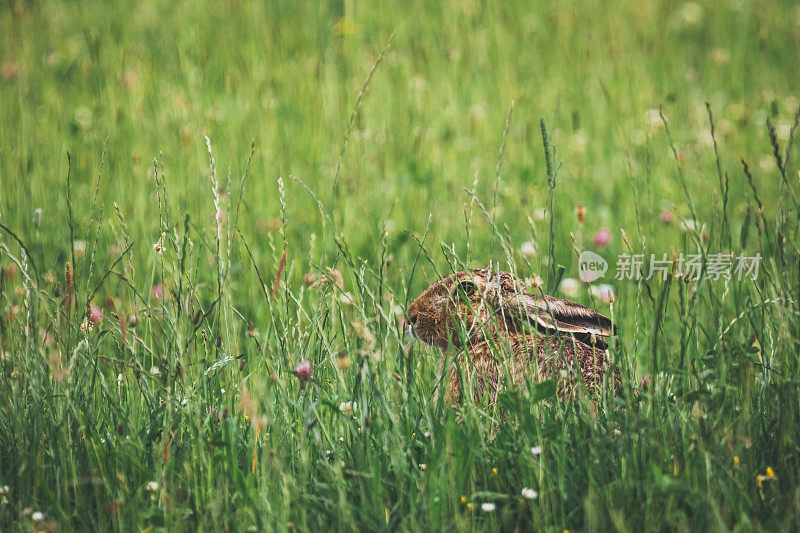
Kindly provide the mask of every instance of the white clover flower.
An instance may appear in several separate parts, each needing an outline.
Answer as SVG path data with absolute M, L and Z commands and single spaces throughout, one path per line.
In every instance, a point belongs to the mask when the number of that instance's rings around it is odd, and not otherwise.
M 41 511 L 36 511 L 31 515 L 31 519 L 36 522 L 38 522 L 44 520 L 44 515 Z
M 654 128 L 663 125 L 663 121 L 661 119 L 660 109 L 650 109 L 645 112 L 645 121 L 649 127 Z
M 495 510 L 496 509 L 496 505 L 494 503 L 490 502 L 483 502 L 481 506 L 482 511 L 487 512 L 491 512 Z
M 522 489 L 521 494 L 524 498 L 529 500 L 536 499 L 538 496 L 538 492 L 530 488 L 526 488 L 528 487 Z
M 537 274 L 533 274 L 533 275 L 525 280 L 526 285 L 531 289 L 536 289 L 542 286 L 543 282 L 541 277 Z
M 703 15 L 703 8 L 699 5 L 693 2 L 687 2 L 679 9 L 679 16 L 682 22 L 687 26 L 693 26 L 699 23 Z
M 616 298 L 612 286 L 607 284 L 599 284 L 601 285 L 591 286 L 590 291 L 592 295 L 599 298 L 606 303 L 610 303 L 616 301 Z
M 580 154 L 584 153 L 588 143 L 588 139 L 587 135 L 580 131 L 573 134 L 570 140 L 570 148 L 574 151 Z
M 163 255 L 164 249 L 164 241 L 166 237 L 165 233 L 162 232 L 160 239 L 155 243 L 154 242 L 153 248 L 154 252 L 159 255 Z
M 158 490 L 159 486 L 158 482 L 154 481 L 149 481 L 145 486 L 146 490 L 150 492 L 155 492 Z
M 576 298 L 579 296 L 580 286 L 580 281 L 574 278 L 564 278 L 560 284 L 560 289 L 563 294 L 569 298 Z
M 788 141 L 792 128 L 792 124 L 788 122 L 780 122 L 775 125 L 776 135 L 779 140 L 784 141 Z
M 340 294 L 338 298 L 341 303 L 350 304 L 354 304 L 355 302 L 353 295 L 349 292 L 344 292 Z
M 531 448 L 531 453 L 534 455 L 540 455 L 542 451 L 542 448 L 539 446 L 535 446 Z
M 349 401 L 340 403 L 339 409 L 342 413 L 349 414 L 353 414 L 357 406 L 356 402 Z
M 767 172 L 774 170 L 776 168 L 775 161 L 771 155 L 765 155 L 759 160 L 758 165 L 762 171 Z
M 74 252 L 76 257 L 81 257 L 85 255 L 87 246 L 87 242 L 84 240 L 76 240 L 73 244 L 74 248 Z
M 680 223 L 680 229 L 685 232 L 695 232 L 699 231 L 701 233 L 705 231 L 706 225 L 694 220 L 685 220 Z
M 522 243 L 520 247 L 520 252 L 523 256 L 528 257 L 532 257 L 536 255 L 536 250 L 535 245 L 533 241 L 527 241 Z

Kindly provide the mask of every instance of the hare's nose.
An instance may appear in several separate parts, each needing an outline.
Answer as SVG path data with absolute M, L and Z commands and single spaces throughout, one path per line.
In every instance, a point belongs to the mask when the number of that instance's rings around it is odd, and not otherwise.
M 408 309 L 407 314 L 408 318 L 411 323 L 412 324 L 416 324 L 417 319 L 418 315 L 418 311 L 413 306 Z

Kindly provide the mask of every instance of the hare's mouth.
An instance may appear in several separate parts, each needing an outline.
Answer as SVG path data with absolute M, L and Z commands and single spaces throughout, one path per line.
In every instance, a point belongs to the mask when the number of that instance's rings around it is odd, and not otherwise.
M 410 338 L 412 342 L 419 341 L 423 342 L 427 344 L 432 344 L 431 340 L 420 334 L 420 333 L 417 329 L 414 324 L 409 324 L 406 329 L 408 337 Z
M 419 342 L 423 343 L 427 345 L 437 347 L 442 347 L 447 345 L 442 343 L 434 336 L 429 336 L 419 332 L 414 326 L 408 326 L 408 334 L 411 340 L 411 344 Z

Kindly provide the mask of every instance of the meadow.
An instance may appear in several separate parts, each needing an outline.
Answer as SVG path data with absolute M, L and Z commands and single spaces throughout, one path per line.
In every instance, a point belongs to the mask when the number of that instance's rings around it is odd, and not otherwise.
M 800 10 L 795 2 L 766 0 L 684 1 L 437 2 L 141 1 L 14 1 L 0 3 L 0 531 L 498 530 L 795 530 L 800 528 L 800 167 L 795 139 L 800 107 Z M 454 270 L 489 267 L 506 270 L 613 318 L 619 332 L 609 349 L 624 382 L 621 391 L 558 401 L 552 381 L 504 391 L 498 409 L 467 400 L 458 411 L 434 399 L 439 352 L 406 335 L 404 309 L 426 286 Z M 617 280 L 618 256 L 663 259 L 665 275 Z M 610 264 L 603 279 L 578 282 L 579 254 L 594 251 Z M 760 257 L 759 271 L 736 275 L 736 257 Z M 681 258 L 700 257 L 698 276 L 685 276 Z M 734 262 L 730 278 L 710 267 L 726 257 Z M 310 379 L 299 379 L 294 368 L 308 360 Z

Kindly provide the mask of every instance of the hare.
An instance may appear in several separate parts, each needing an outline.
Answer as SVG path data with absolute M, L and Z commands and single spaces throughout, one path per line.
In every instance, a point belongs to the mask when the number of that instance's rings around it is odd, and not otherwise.
M 485 270 L 472 270 L 455 273 L 431 285 L 407 307 L 410 335 L 442 350 L 439 368 L 439 383 L 445 383 L 445 403 L 455 407 L 460 406 L 463 392 L 461 378 L 472 384 L 475 402 L 496 403 L 498 391 L 508 384 L 523 384 L 528 379 L 556 379 L 559 398 L 572 397 L 580 377 L 592 396 L 599 390 L 610 366 L 605 339 L 616 332 L 610 320 L 585 306 L 558 298 L 531 294 L 525 291 L 523 282 L 509 273 Z M 448 376 L 443 380 L 448 347 L 453 346 L 457 364 L 451 362 Z M 621 377 L 616 367 L 609 377 L 609 389 L 615 394 Z

